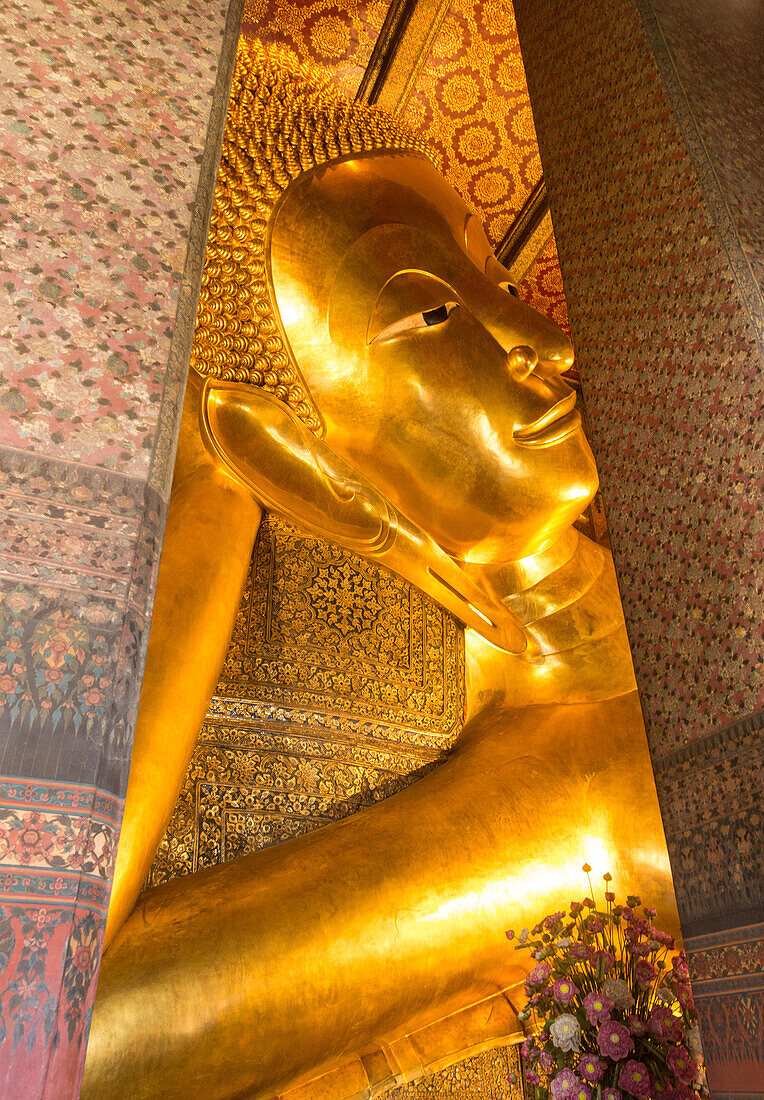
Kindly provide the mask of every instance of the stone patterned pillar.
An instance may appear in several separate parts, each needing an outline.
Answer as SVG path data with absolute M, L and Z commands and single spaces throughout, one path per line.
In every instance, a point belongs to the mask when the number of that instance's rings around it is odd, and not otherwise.
M 0 1095 L 18 1100 L 64 1100 L 77 1096 L 121 814 L 204 249 L 240 16 L 240 0 L 119 0 L 16 0 L 3 11 L 4 114 L 0 326 L 0 476 L 2 539 L 0 614 Z
M 572 326 L 594 439 L 701 1022 L 711 1086 L 715 1096 L 761 1095 L 764 992 L 761 853 L 762 603 L 761 586 L 762 436 L 762 297 L 753 271 L 761 271 L 760 172 L 761 96 L 761 32 L 754 6 L 703 0 L 514 0 Z

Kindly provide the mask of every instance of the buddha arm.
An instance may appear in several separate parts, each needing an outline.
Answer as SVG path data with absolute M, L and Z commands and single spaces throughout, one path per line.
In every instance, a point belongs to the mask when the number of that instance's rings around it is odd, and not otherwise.
M 581 893 L 581 865 L 594 844 L 615 875 L 620 895 L 638 889 L 666 915 L 674 913 L 665 847 L 636 696 L 599 703 L 484 712 L 471 722 L 449 760 L 405 791 L 352 817 L 276 847 L 171 882 L 144 894 L 102 965 L 82 1093 L 83 1100 L 133 1100 L 177 1096 L 190 1100 L 269 1097 L 324 1068 L 509 985 L 523 975 L 524 953 L 516 954 L 503 936 L 506 927 L 528 925 Z
M 262 511 L 248 491 L 215 466 L 200 444 L 198 426 L 199 385 L 192 376 L 184 406 L 173 490 L 168 514 L 122 826 L 119 842 L 105 941 L 107 946 L 135 904 L 174 808 L 195 742 L 227 650 Z

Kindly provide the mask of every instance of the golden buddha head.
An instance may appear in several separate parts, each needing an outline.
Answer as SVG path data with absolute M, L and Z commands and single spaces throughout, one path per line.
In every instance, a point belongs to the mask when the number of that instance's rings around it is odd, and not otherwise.
M 241 46 L 232 94 L 239 109 L 230 110 L 210 235 L 192 365 L 204 375 L 256 384 L 287 404 L 302 421 L 456 560 L 486 564 L 516 560 L 547 546 L 578 517 L 597 489 L 596 471 L 571 390 L 560 375 L 573 361 L 572 344 L 557 326 L 519 300 L 508 272 L 498 263 L 479 222 L 403 127 L 376 109 L 345 102 L 329 84 L 320 84 L 281 55 L 269 55 L 258 45 Z

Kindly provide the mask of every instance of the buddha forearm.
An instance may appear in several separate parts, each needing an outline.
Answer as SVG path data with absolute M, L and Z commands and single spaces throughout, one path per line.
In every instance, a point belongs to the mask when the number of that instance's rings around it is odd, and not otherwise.
M 128 786 L 106 932 L 107 946 L 134 906 L 175 805 L 182 780 L 228 646 L 261 514 L 259 506 L 244 489 L 212 466 L 194 440 L 196 431 L 193 419 L 189 431 L 182 429 L 176 471 L 176 481 L 169 511 Z M 191 391 L 187 406 L 195 400 Z
M 521 976 L 521 964 L 503 936 L 506 926 L 534 922 L 547 907 L 560 908 L 579 887 L 580 867 L 593 837 L 606 847 L 621 891 L 639 887 L 672 909 L 660 822 L 643 739 L 634 726 L 634 700 L 622 699 L 603 704 L 490 712 L 472 721 L 449 761 L 414 786 L 369 810 L 291 842 L 157 888 L 141 900 L 103 963 L 82 1094 L 85 1099 L 266 1097 L 338 1059 L 512 983 Z M 572 793 L 587 783 L 590 814 L 571 813 Z

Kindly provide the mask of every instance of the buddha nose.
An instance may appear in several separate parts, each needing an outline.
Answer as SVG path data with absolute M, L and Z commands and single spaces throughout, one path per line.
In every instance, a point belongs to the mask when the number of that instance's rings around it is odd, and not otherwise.
M 524 348 L 527 363 L 529 354 L 537 359 L 528 370 L 541 369 L 544 373 L 562 374 L 572 366 L 574 359 L 574 351 L 570 338 L 559 326 L 526 303 L 494 285 L 485 303 L 488 308 L 481 310 L 481 319 L 510 357 L 514 349 Z M 516 369 L 524 369 L 518 361 Z
M 523 301 L 524 317 L 524 327 L 527 333 L 527 338 L 524 342 L 534 350 L 542 367 L 557 374 L 561 374 L 569 369 L 574 361 L 574 350 L 570 338 L 558 325 Z

